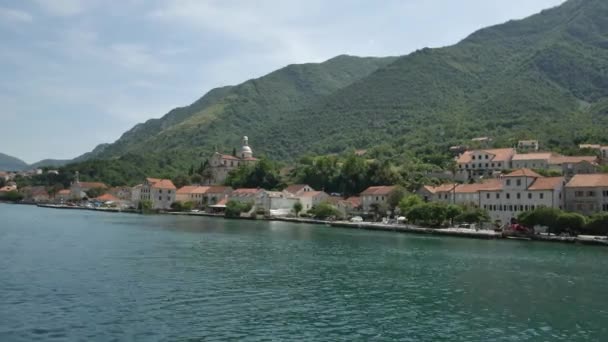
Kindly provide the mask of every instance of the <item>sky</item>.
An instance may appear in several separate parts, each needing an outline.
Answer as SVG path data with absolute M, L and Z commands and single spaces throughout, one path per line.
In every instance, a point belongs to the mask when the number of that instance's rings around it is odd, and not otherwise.
M 293 63 L 321 62 L 341 54 L 364 56 L 390 56 L 403 55 L 425 47 L 439 47 L 454 44 L 478 29 L 510 20 L 523 18 L 547 8 L 561 4 L 563 0 L 306 0 L 128 0 L 114 1 L 90 0 L 0 0 L 0 138 L 0 151 L 31 163 L 45 158 L 70 159 L 91 150 L 100 143 L 112 142 L 137 123 L 162 116 L 173 108 L 190 104 L 212 88 L 240 83 Z

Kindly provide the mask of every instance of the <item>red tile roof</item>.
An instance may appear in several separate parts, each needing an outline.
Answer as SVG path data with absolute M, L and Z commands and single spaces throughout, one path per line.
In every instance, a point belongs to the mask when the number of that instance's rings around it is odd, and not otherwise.
M 176 193 L 177 194 L 189 194 L 194 193 L 196 189 L 201 188 L 198 186 L 183 186 L 183 187 L 177 190 Z
M 538 160 L 549 160 L 552 158 L 557 157 L 559 156 L 552 154 L 554 153 L 546 152 L 538 152 L 536 153 L 515 154 L 512 159 L 513 161 L 517 161 Z
M 528 190 L 532 191 L 537 190 L 552 190 L 556 188 L 561 184 L 563 184 L 563 183 L 565 179 L 564 177 L 543 177 L 541 178 L 537 178 L 534 182 L 533 184 L 528 187 Z
M 105 189 L 109 187 L 105 184 L 101 182 L 79 182 L 78 185 L 82 188 L 94 189 L 97 188 L 103 188 Z
M 500 149 L 484 149 L 467 151 L 465 152 L 457 158 L 457 162 L 462 164 L 471 162 L 473 153 L 479 151 L 484 152 L 490 155 L 495 156 L 490 160 L 493 162 L 505 162 L 510 160 L 515 153 L 515 150 L 512 148 L 504 148 Z
M 259 192 L 263 191 L 262 189 L 254 188 L 241 188 L 234 190 L 231 194 L 231 196 L 246 196 L 258 194 Z
M 172 181 L 167 179 L 151 179 L 156 181 L 155 182 L 151 182 L 152 188 L 161 189 L 176 189 L 176 188 Z
M 232 155 L 222 154 L 221 153 L 221 157 L 222 159 L 231 160 L 239 160 L 241 159 Z
M 361 206 L 362 202 L 361 203 L 361 198 L 357 196 L 353 196 L 348 198 L 343 202 L 345 202 L 349 204 L 353 207 L 356 208 Z
M 300 191 L 304 189 L 307 185 L 305 184 L 293 184 L 295 185 L 291 185 L 284 189 L 284 191 L 286 191 L 290 193 L 295 194 Z
M 395 186 L 373 186 L 368 188 L 359 195 L 362 196 L 366 196 L 383 195 L 387 195 L 393 190 L 397 187 Z
M 105 202 L 112 201 L 119 201 L 120 199 L 110 194 L 105 194 L 100 196 L 94 199 Z
M 71 193 L 72 192 L 68 189 L 63 189 L 65 190 L 59 190 L 57 193 L 57 195 L 70 195 Z
M 525 177 L 540 178 L 544 177 L 539 174 L 531 170 L 526 168 L 521 168 L 503 176 L 504 177 Z
M 608 174 L 576 174 L 570 181 L 566 186 L 567 188 L 586 187 L 608 187 Z
M 497 191 L 502 189 L 502 182 L 497 179 L 488 179 L 481 183 L 468 184 L 464 184 L 458 185 L 454 191 L 457 193 L 475 193 L 481 191 Z
M 449 192 L 454 190 L 454 188 L 455 184 L 441 184 L 443 185 L 435 186 L 424 186 L 423 188 L 427 190 L 429 192 L 433 194 L 435 194 L 441 192 Z
M 593 164 L 597 164 L 598 160 L 598 158 L 594 156 L 559 156 L 550 159 L 549 163 L 553 165 L 560 164 L 567 164 L 571 163 L 574 164 L 582 162 L 588 162 Z
M 324 194 L 328 196 L 325 192 L 321 191 L 310 191 L 308 192 L 304 192 L 299 195 L 302 197 L 315 197 L 319 195 L 323 195 Z

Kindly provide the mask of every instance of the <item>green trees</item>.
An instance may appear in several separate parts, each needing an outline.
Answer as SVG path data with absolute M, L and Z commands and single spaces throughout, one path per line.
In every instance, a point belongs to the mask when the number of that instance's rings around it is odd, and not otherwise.
M 148 213 L 152 211 L 153 204 L 152 201 L 148 200 L 142 200 L 138 203 L 138 207 L 137 209 L 142 213 Z
M 269 190 L 277 189 L 282 185 L 279 173 L 279 168 L 277 164 L 272 162 L 267 159 L 261 159 L 254 165 L 244 165 L 230 172 L 226 179 L 225 184 L 234 188 L 263 188 Z
M 558 231 L 557 224 L 557 220 L 561 213 L 560 209 L 552 208 L 539 208 L 535 210 L 522 213 L 518 216 L 518 222 L 530 228 L 537 226 L 544 226 L 549 227 L 549 232 L 554 233 Z
M 474 223 L 482 223 L 491 221 L 489 215 L 487 211 L 480 208 L 468 207 L 463 209 L 462 213 L 453 219 L 457 222 L 462 222 L 471 224 Z
M 405 198 L 406 194 L 406 192 L 404 188 L 400 186 L 397 186 L 388 194 L 387 203 L 389 207 L 389 210 L 395 210 L 399 205 L 401 201 Z
M 403 197 L 399 203 L 400 212 L 404 215 L 408 215 L 409 210 L 413 207 L 419 205 L 424 204 L 424 203 L 423 199 L 419 196 L 414 194 L 413 194 Z
M 448 204 L 446 208 L 446 218 L 450 220 L 450 225 L 454 226 L 453 225 L 454 223 L 454 219 L 463 214 L 463 210 L 461 206 L 456 205 L 452 204 Z
M 86 192 L 87 197 L 91 199 L 94 198 L 96 198 L 104 194 L 106 190 L 103 188 L 94 188 L 87 191 Z
M 187 212 L 192 210 L 194 207 L 194 203 L 190 201 L 183 202 L 179 201 L 177 201 L 171 204 L 171 209 L 175 211 Z
M 242 213 L 246 213 L 250 211 L 253 207 L 253 203 L 245 203 L 231 200 L 227 202 L 226 207 L 226 211 L 225 213 L 226 217 L 233 218 L 240 217 Z
M 297 201 L 293 206 L 293 210 L 296 216 L 297 218 L 302 210 L 303 210 L 303 206 L 300 201 Z
M 312 208 L 309 212 L 314 218 L 319 219 L 338 218 L 342 216 L 341 212 L 331 204 L 327 202 L 322 202 Z
M 411 207 L 407 213 L 407 218 L 412 222 L 423 225 L 427 225 L 433 227 L 440 227 L 444 223 L 447 218 L 447 208 L 444 204 L 440 203 L 423 203 Z
M 584 230 L 585 234 L 598 235 L 608 235 L 608 213 L 600 213 L 590 217 L 588 222 Z
M 571 232 L 576 234 L 576 232 L 581 232 L 585 228 L 587 221 L 586 217 L 577 213 L 569 213 L 565 212 L 559 214 L 555 222 L 555 227 L 551 231 L 552 233 L 559 234 L 563 232 Z
M 10 192 L 0 193 L 0 201 L 17 202 L 18 202 L 22 201 L 24 197 L 23 194 L 22 194 L 17 191 L 8 191 Z
M 173 183 L 178 189 L 190 184 L 191 180 L 191 179 L 189 176 L 185 175 L 179 175 L 175 177 L 172 180 Z

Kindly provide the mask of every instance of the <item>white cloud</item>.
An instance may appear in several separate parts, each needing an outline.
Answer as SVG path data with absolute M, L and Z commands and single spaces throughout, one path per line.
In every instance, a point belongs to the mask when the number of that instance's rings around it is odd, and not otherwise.
M 0 23 L 7 21 L 11 22 L 32 23 L 33 19 L 32 15 L 24 11 L 13 9 L 0 7 Z

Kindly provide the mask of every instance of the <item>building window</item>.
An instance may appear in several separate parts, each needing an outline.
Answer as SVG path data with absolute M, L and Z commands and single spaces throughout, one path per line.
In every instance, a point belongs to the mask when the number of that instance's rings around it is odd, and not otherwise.
M 518 200 L 519 199 L 521 198 L 521 194 L 519 193 L 518 192 L 516 196 Z
M 532 193 L 528 193 L 528 199 L 532 199 Z
M 511 180 L 509 179 L 506 180 L 506 185 L 509 186 L 511 185 Z
M 488 199 L 490 199 L 490 195 L 488 192 L 486 195 L 487 200 Z
M 584 196 L 584 192 L 582 191 L 575 191 L 575 197 L 582 197 Z
M 170 201 L 170 196 L 167 196 L 167 201 Z
M 159 196 L 159 201 L 162 201 L 162 196 Z
M 519 186 L 521 186 L 521 179 L 517 179 L 516 181 L 516 185 Z
M 496 199 L 500 199 L 500 195 L 498 192 L 496 195 Z
M 506 199 L 510 199 L 510 194 L 508 193 L 506 193 Z
M 475 160 L 476 158 L 476 157 L 474 154 L 472 157 L 472 160 Z
M 539 195 L 540 199 L 544 199 L 544 193 L 540 193 Z
M 487 155 L 485 155 L 485 159 L 489 159 L 489 156 Z
M 587 195 L 589 196 L 587 197 L 594 197 L 596 196 L 595 191 L 588 191 Z

